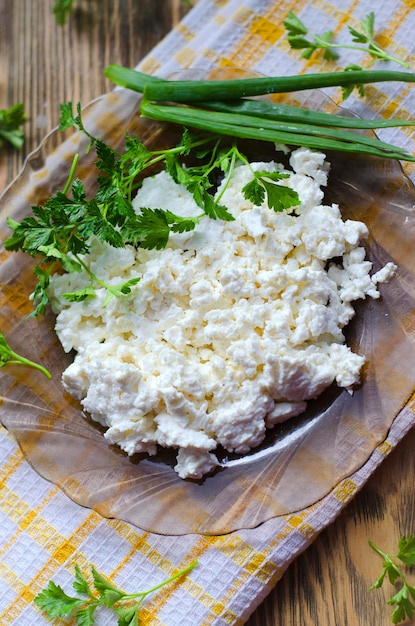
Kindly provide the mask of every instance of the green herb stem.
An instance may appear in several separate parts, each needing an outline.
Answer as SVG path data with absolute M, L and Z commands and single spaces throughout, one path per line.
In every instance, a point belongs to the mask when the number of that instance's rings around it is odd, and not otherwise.
M 392 61 L 405 68 L 409 68 L 410 67 L 408 63 L 394 56 L 387 53 L 374 42 L 370 42 L 370 49 L 366 46 L 362 46 L 350 44 L 351 45 L 343 44 L 337 44 L 333 42 L 328 42 L 319 36 L 315 36 L 314 41 L 321 49 L 350 49 L 355 51 L 359 51 L 367 53 L 369 52 L 371 56 L 384 61 Z
M 145 597 L 157 591 L 163 587 L 171 583 L 180 578 L 193 569 L 198 563 L 197 561 L 193 561 L 193 562 L 175 574 L 151 588 L 143 592 L 139 592 L 130 594 L 125 593 L 123 596 L 123 601 L 133 600 L 139 598 L 140 598 L 139 605 L 145 598 Z
M 16 364 L 29 366 L 42 372 L 47 378 L 51 379 L 51 374 L 46 368 L 41 365 L 26 358 L 18 354 L 11 350 L 11 357 L 8 361 L 9 364 Z
M 376 552 L 386 561 L 390 560 L 390 556 L 379 548 L 375 543 L 370 540 L 369 539 L 368 543 L 371 548 Z
M 0 367 L 7 365 L 7 364 L 22 365 L 31 367 L 40 371 L 49 379 L 52 377 L 50 372 L 46 368 L 39 364 L 15 352 L 10 346 L 4 334 L 0 330 Z

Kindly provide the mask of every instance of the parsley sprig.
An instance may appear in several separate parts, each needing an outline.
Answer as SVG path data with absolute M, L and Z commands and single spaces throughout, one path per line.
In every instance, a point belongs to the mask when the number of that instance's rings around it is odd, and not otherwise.
M 311 35 L 306 25 L 297 17 L 293 11 L 289 11 L 283 23 L 286 29 L 288 42 L 291 48 L 297 50 L 303 50 L 301 57 L 309 60 L 317 50 L 323 50 L 323 58 L 328 61 L 333 61 L 339 58 L 338 49 L 351 49 L 370 54 L 372 64 L 377 60 L 394 62 L 406 68 L 410 67 L 408 63 L 391 54 L 382 48 L 375 40 L 375 15 L 373 11 L 367 14 L 360 22 L 360 30 L 350 25 L 347 27 L 351 37 L 352 44 L 335 43 L 333 31 L 327 31 L 319 35 Z M 345 101 L 355 88 L 362 98 L 365 93 L 363 84 L 357 83 L 342 86 L 342 97 Z M 344 72 L 363 71 L 363 66 L 356 64 L 349 64 L 344 68 Z
M 83 597 L 69 595 L 58 585 L 51 580 L 48 584 L 47 588 L 40 592 L 34 599 L 35 604 L 51 618 L 59 618 L 74 617 L 78 626 L 92 626 L 95 622 L 95 615 L 98 608 L 104 606 L 112 609 L 118 618 L 118 626 L 138 626 L 139 622 L 138 616 L 139 608 L 146 597 L 168 584 L 182 577 L 197 565 L 197 560 L 167 579 L 145 591 L 136 593 L 128 593 L 114 585 L 109 581 L 93 567 L 91 567 L 92 577 L 92 586 L 77 564 L 75 566 L 75 579 L 73 583 L 74 590 Z
M 78 156 L 74 159 L 65 188 L 47 200 L 43 206 L 33 206 L 31 215 L 18 222 L 8 217 L 8 225 L 14 233 L 4 242 L 7 250 L 20 250 L 40 259 L 34 267 L 34 273 L 37 279 L 33 297 L 35 307 L 32 316 L 44 313 L 49 301 L 50 276 L 57 271 L 85 273 L 90 281 L 85 287 L 62 295 L 69 301 L 84 301 L 95 297 L 98 289 L 102 288 L 106 290 L 103 306 L 112 298 L 127 295 L 140 279 L 134 278 L 117 285 L 104 283 L 85 262 L 93 237 L 116 248 L 130 246 L 161 250 L 166 247 L 171 233 L 191 232 L 203 217 L 231 221 L 235 219 L 221 200 L 237 163 L 244 163 L 250 167 L 247 159 L 239 150 L 235 141 L 225 145 L 224 137 L 213 133 L 192 134 L 185 128 L 177 145 L 163 150 L 149 150 L 138 137 L 126 136 L 124 151 L 116 151 L 103 141 L 93 136 L 85 129 L 79 103 L 75 113 L 70 102 L 61 106 L 60 130 L 73 126 L 89 138 L 88 151 L 95 147 L 97 158 L 96 165 L 99 171 L 96 195 L 88 199 L 84 183 L 75 177 Z M 201 212 L 195 216 L 184 217 L 159 208 L 140 207 L 138 214 L 134 209 L 132 201 L 146 171 L 160 163 L 176 182 L 183 184 L 192 194 Z M 277 211 L 299 204 L 297 193 L 278 182 L 286 175 L 252 172 L 253 183 L 244 188 L 244 196 L 259 205 L 268 196 L 269 206 Z M 218 178 L 223 178 L 222 191 L 215 196 Z M 183 162 L 192 152 L 194 164 L 186 166 Z
M 52 9 L 57 23 L 61 26 L 65 24 L 67 19 L 73 11 L 74 7 L 74 0 L 55 0 Z
M 76 4 L 76 0 L 55 0 L 52 8 L 57 24 L 61 26 L 64 26 L 67 20 L 73 12 Z M 193 4 L 190 0 L 183 0 L 183 3 L 192 8 Z
M 22 147 L 24 139 L 24 134 L 21 127 L 26 119 L 23 103 L 13 104 L 9 109 L 0 109 L 0 149 L 6 141 L 19 150 Z
M 375 20 L 375 13 L 372 11 L 363 18 L 360 23 L 360 30 L 348 25 L 349 32 L 352 37 L 352 44 L 335 43 L 334 39 L 334 35 L 332 31 L 327 31 L 320 35 L 311 35 L 311 39 L 305 37 L 310 34 L 306 25 L 295 15 L 293 11 L 289 11 L 287 17 L 283 23 L 287 31 L 288 41 L 292 49 L 296 49 L 303 50 L 301 57 L 308 59 L 318 50 L 323 50 L 323 57 L 327 60 L 336 60 L 340 57 L 336 49 L 352 49 L 368 53 L 373 60 L 392 61 L 404 67 L 409 68 L 409 64 L 384 50 L 376 43 L 374 26 Z
M 14 364 L 28 366 L 41 371 L 47 378 L 51 378 L 51 374 L 46 368 L 39 364 L 34 362 L 23 356 L 15 352 L 10 346 L 4 334 L 0 330 L 0 368 L 8 364 Z
M 85 270 L 90 279 L 90 284 L 81 290 L 64 294 L 64 297 L 70 301 L 82 301 L 96 296 L 96 287 L 103 287 L 108 291 L 104 303 L 106 304 L 111 297 L 129 293 L 132 286 L 138 282 L 138 278 L 131 279 L 119 285 L 109 285 L 100 280 L 85 263 L 82 256 L 90 250 L 89 240 L 94 235 L 116 247 L 124 245 L 116 228 L 117 217 L 105 212 L 105 207 L 100 206 L 95 199 L 88 200 L 82 182 L 76 179 L 72 186 L 72 198 L 60 191 L 43 206 L 32 207 L 33 215 L 27 217 L 20 223 L 8 217 L 8 224 L 14 233 L 5 242 L 6 249 L 11 250 L 21 249 L 31 255 L 42 257 L 33 270 L 38 281 L 33 294 L 35 307 L 32 315 L 43 314 L 49 301 L 48 289 L 51 275 L 60 269 L 69 272 L 80 272 Z
M 406 578 L 401 569 L 396 563 L 396 558 L 407 567 L 411 567 L 415 566 L 415 535 L 409 535 L 408 537 L 402 536 L 398 544 L 398 552 L 395 554 L 388 554 L 376 546 L 373 542 L 369 541 L 369 545 L 383 558 L 383 571 L 375 582 L 370 588 L 371 590 L 380 588 L 387 577 L 392 585 L 400 584 L 400 587 L 394 595 L 388 600 L 388 604 L 396 606 L 391 615 L 391 622 L 396 625 L 407 618 L 412 618 L 415 614 L 415 586 L 411 585 Z

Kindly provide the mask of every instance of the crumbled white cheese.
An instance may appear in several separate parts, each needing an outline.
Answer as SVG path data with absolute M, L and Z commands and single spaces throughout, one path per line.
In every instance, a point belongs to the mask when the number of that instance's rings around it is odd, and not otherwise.
M 247 165 L 238 167 L 221 199 L 236 219 L 230 222 L 204 218 L 193 232 L 171 235 L 166 250 L 158 251 L 113 248 L 94 239 L 85 263 L 106 283 L 117 283 L 135 277 L 142 278 L 129 297 L 112 299 L 104 308 L 105 291 L 98 289 L 97 298 L 83 302 L 67 302 L 61 294 L 88 285 L 87 274 L 67 274 L 52 277 L 50 291 L 57 317 L 56 330 L 65 350 L 77 352 L 73 363 L 63 373 L 63 384 L 95 420 L 108 428 L 104 436 L 131 455 L 140 451 L 155 455 L 158 445 L 178 449 L 176 471 L 183 478 L 200 478 L 219 464 L 213 451 L 220 445 L 227 451 L 243 454 L 262 442 L 267 427 L 305 411 L 307 400 L 316 397 L 333 382 L 349 390 L 358 380 L 364 357 L 353 353 L 345 343 L 343 329 L 354 315 L 353 301 L 367 296 L 380 297 L 376 285 L 391 278 L 395 267 L 391 263 L 371 277 L 371 264 L 359 242 L 368 235 L 364 223 L 342 219 L 339 207 L 322 205 L 323 193 L 320 187 L 327 183 L 328 166 L 323 154 L 300 148 L 290 155 L 290 177 L 280 182 L 298 191 L 301 206 L 277 214 L 265 204 L 259 208 L 244 198 L 241 189 L 253 177 Z M 198 215 L 200 211 L 189 192 L 163 172 L 145 180 L 134 203 L 138 212 L 141 206 L 168 209 L 180 215 Z M 278 163 L 256 163 L 253 169 L 284 171 Z

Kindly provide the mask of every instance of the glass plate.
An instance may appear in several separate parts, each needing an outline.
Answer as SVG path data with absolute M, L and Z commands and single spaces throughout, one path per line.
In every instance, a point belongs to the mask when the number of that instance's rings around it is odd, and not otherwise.
M 244 457 L 232 459 L 202 481 L 182 481 L 173 470 L 173 457 L 167 452 L 154 457 L 139 456 L 132 459 L 106 441 L 96 424 L 89 421 L 78 404 L 62 389 L 61 374 L 73 357 L 64 353 L 55 335 L 53 314 L 37 319 L 26 317 L 33 310 L 29 297 L 34 287 L 33 260 L 25 254 L 8 253 L 0 246 L 0 327 L 16 351 L 42 363 L 54 374 L 51 382 L 38 371 L 11 365 L 2 370 L 0 382 L 0 421 L 14 434 L 26 458 L 36 471 L 57 485 L 75 502 L 98 511 L 102 516 L 122 519 L 151 532 L 175 535 L 190 533 L 223 534 L 241 528 L 252 528 L 273 517 L 301 510 L 325 496 L 343 479 L 363 465 L 377 445 L 384 440 L 395 417 L 408 400 L 414 388 L 415 348 L 414 216 L 415 190 L 396 162 L 381 159 L 337 154 L 327 155 L 332 165 L 325 201 L 340 204 L 344 217 L 365 221 L 371 233 L 366 248 L 375 270 L 391 260 L 398 265 L 398 273 L 389 284 L 380 285 L 381 299 L 358 302 L 356 317 L 348 329 L 348 342 L 354 350 L 367 356 L 361 385 L 353 394 L 330 387 L 317 401 L 310 403 L 306 413 L 274 428 L 260 447 Z M 5 220 L 8 215 L 20 221 L 34 204 L 39 204 L 65 184 L 73 154 L 81 153 L 79 172 L 89 190 L 94 188 L 94 154 L 85 155 L 85 140 L 77 132 L 53 132 L 28 159 L 21 174 L 2 196 L 0 212 L 0 234 L 3 241 L 10 233 Z M 122 145 L 126 131 L 140 135 L 151 147 L 167 145 L 178 138 L 176 128 L 138 118 L 137 109 L 140 95 L 121 89 L 105 95 L 90 104 L 83 112 L 85 126 L 114 147 Z M 331 108 L 331 102 L 319 93 L 292 94 L 289 100 L 320 109 Z M 276 157 L 260 145 L 248 145 L 247 150 L 263 159 Z

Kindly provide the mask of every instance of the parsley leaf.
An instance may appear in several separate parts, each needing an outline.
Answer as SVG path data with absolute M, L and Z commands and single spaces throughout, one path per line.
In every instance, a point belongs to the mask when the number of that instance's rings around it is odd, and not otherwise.
M 415 614 L 415 604 L 411 601 L 415 601 L 415 587 L 409 583 L 400 568 L 393 560 L 398 559 L 405 565 L 410 567 L 415 565 L 415 535 L 409 535 L 408 537 L 402 536 L 398 544 L 398 553 L 389 555 L 376 546 L 373 542 L 369 541 L 369 545 L 382 557 L 383 561 L 382 565 L 383 570 L 378 578 L 369 589 L 376 589 L 381 587 L 386 577 L 392 585 L 400 583 L 401 587 L 387 602 L 389 605 L 397 605 L 391 615 L 391 622 L 396 625 L 407 618 L 411 619 Z
M 205 191 L 202 195 L 203 199 L 203 207 L 206 214 L 212 219 L 220 219 L 226 221 L 233 221 L 234 217 L 232 215 L 225 206 L 220 204 L 209 194 Z
M 26 119 L 26 116 L 24 110 L 24 106 L 21 102 L 12 106 L 8 109 L 0 109 L 0 149 L 6 140 L 9 143 L 14 147 L 18 149 L 22 147 L 24 139 L 24 133 L 20 128 Z
M 221 219 L 227 221 L 235 220 L 226 207 L 219 203 L 208 190 L 212 188 L 214 184 L 211 178 L 212 173 L 218 168 L 223 171 L 230 168 L 234 162 L 230 157 L 236 150 L 235 146 L 225 151 L 220 150 L 220 144 L 217 140 L 212 150 L 208 151 L 198 151 L 197 155 L 201 161 L 204 157 L 208 157 L 208 162 L 190 167 L 185 167 L 180 163 L 179 158 L 183 153 L 171 153 L 166 159 L 166 170 L 176 182 L 184 185 L 187 190 L 191 192 L 197 205 L 212 219 Z M 187 130 L 180 145 L 186 153 L 188 155 L 191 148 L 191 135 Z
M 256 206 L 261 206 L 265 200 L 265 187 L 261 183 L 259 179 L 256 176 L 242 188 L 243 193 L 245 198 L 249 200 Z
M 82 599 L 74 598 L 67 595 L 59 585 L 57 585 L 52 581 L 50 581 L 46 590 L 44 590 L 36 597 L 35 602 L 42 610 L 46 611 L 49 617 L 55 618 L 68 616 L 81 606 L 83 603 Z
M 336 60 L 340 57 L 336 49 L 351 49 L 368 53 L 373 60 L 392 61 L 404 67 L 409 68 L 409 64 L 384 50 L 376 43 L 374 30 L 375 14 L 373 11 L 368 14 L 361 20 L 360 25 L 361 30 L 348 24 L 348 30 L 351 36 L 352 44 L 347 44 L 335 43 L 334 39 L 334 35 L 332 31 L 327 31 L 320 35 L 311 35 L 308 39 L 306 36 L 310 34 L 307 26 L 295 15 L 293 11 L 289 11 L 286 18 L 283 22 L 287 32 L 288 43 L 292 49 L 303 50 L 301 58 L 309 59 L 317 50 L 323 50 L 323 58 L 329 61 Z
M 352 41 L 363 44 L 369 44 L 373 41 L 374 33 L 374 24 L 375 16 L 374 12 L 370 12 L 360 23 L 362 30 L 362 32 L 359 31 L 352 26 L 348 25 L 348 29 L 352 37 Z
M 48 289 L 50 276 L 53 268 L 53 264 L 48 267 L 43 265 L 42 263 L 38 263 L 34 268 L 33 272 L 38 281 L 33 292 L 33 300 L 35 308 L 29 317 L 34 317 L 38 315 L 44 315 L 49 301 Z
M 81 123 L 81 118 L 80 111 L 76 117 L 73 111 L 73 105 L 72 101 L 60 104 L 60 119 L 58 128 L 62 131 L 66 130 L 73 126 L 78 128 Z
M 34 310 L 33 315 L 44 314 L 49 301 L 50 276 L 59 271 L 84 273 L 86 280 L 80 289 L 62 294 L 70 302 L 81 302 L 94 298 L 98 289 L 106 289 L 103 307 L 113 298 L 127 296 L 140 279 L 134 278 L 117 285 L 104 283 L 88 266 L 88 256 L 93 238 L 116 248 L 130 246 L 161 250 L 167 246 L 171 233 L 183 233 L 193 231 L 203 217 L 215 220 L 233 221 L 234 217 L 221 200 L 230 182 L 235 166 L 241 162 L 251 169 L 253 181 L 244 188 L 245 196 L 257 204 L 262 204 L 266 194 L 270 208 L 281 211 L 298 205 L 299 199 L 295 191 L 278 183 L 288 175 L 278 173 L 254 172 L 245 156 L 239 150 L 235 141 L 230 142 L 223 136 L 210 133 L 192 133 L 185 128 L 178 143 L 175 147 L 151 151 L 137 137 L 126 135 L 124 148 L 120 153 L 84 129 L 80 104 L 74 109 L 72 102 L 61 105 L 60 130 L 74 127 L 89 138 L 88 150 L 93 146 L 96 151 L 96 165 L 99 171 L 95 196 L 89 199 L 84 184 L 75 175 L 78 155 L 76 155 L 63 190 L 59 190 L 41 206 L 32 206 L 32 214 L 19 222 L 8 218 L 8 224 L 13 234 L 4 242 L 7 250 L 21 250 L 39 259 L 33 270 L 38 281 L 33 294 Z M 137 210 L 133 205 L 133 197 L 147 171 L 163 165 L 172 178 L 188 190 L 201 211 L 198 215 L 182 216 L 160 208 L 141 207 Z M 191 166 L 183 162 L 191 154 Z
M 139 245 L 146 249 L 155 249 L 160 250 L 166 247 L 168 240 L 171 231 L 180 233 L 181 232 L 190 231 L 194 229 L 200 218 L 185 218 L 178 216 L 171 212 L 160 209 L 153 209 L 145 207 L 141 207 L 140 212 L 134 219 L 127 222 L 123 230 L 123 235 L 136 246 Z
M 73 109 L 73 105 L 72 101 L 68 101 L 68 102 L 60 104 L 60 118 L 58 128 L 60 131 L 64 131 L 72 127 L 73 127 L 81 132 L 91 140 L 86 152 L 89 152 L 90 148 L 94 145 L 97 139 L 88 132 L 84 126 L 82 116 L 81 106 L 79 101 L 76 106 L 76 115 Z
M 323 58 L 327 60 L 335 60 L 339 57 L 338 53 L 333 50 L 331 46 L 334 36 L 332 31 L 328 31 L 319 36 L 313 36 L 312 41 L 304 36 L 308 34 L 308 29 L 304 23 L 295 15 L 293 11 L 289 11 L 287 16 L 283 23 L 288 33 L 287 38 L 292 49 L 303 49 L 302 58 L 309 59 L 316 50 L 324 48 Z
M 49 378 L 51 378 L 51 374 L 47 369 L 40 365 L 20 355 L 13 351 L 8 342 L 4 334 L 0 330 L 0 368 L 8 364 L 15 364 L 29 366 L 39 370 Z
M 35 604 L 51 618 L 57 618 L 74 617 L 78 625 L 85 626 L 92 626 L 95 622 L 95 613 L 100 606 L 105 606 L 113 610 L 118 617 L 118 626 L 138 626 L 138 613 L 140 605 L 147 596 L 164 586 L 182 577 L 197 565 L 196 560 L 166 580 L 145 591 L 131 594 L 120 589 L 109 581 L 93 567 L 91 568 L 92 578 L 92 585 L 87 579 L 79 567 L 75 564 L 75 579 L 73 583 L 74 590 L 82 597 L 70 596 L 58 585 L 49 580 L 48 586 L 37 595 L 34 600 Z M 127 602 L 127 606 L 122 605 Z
M 74 0 L 55 0 L 53 7 L 53 11 L 57 23 L 62 26 L 66 23 L 67 17 L 71 14 L 73 10 Z
M 90 282 L 79 290 L 63 294 L 68 301 L 83 301 L 95 297 L 97 288 L 106 288 L 105 306 L 111 298 L 126 296 L 140 279 L 132 279 L 117 285 L 107 285 L 88 266 L 85 255 L 89 254 L 91 237 L 117 248 L 131 245 L 160 250 L 166 246 L 171 232 L 180 233 L 193 230 L 203 215 L 216 219 L 233 219 L 227 209 L 218 203 L 208 191 L 213 184 L 209 177 L 214 169 L 220 167 L 219 143 L 216 136 L 194 136 L 185 129 L 177 146 L 155 152 L 146 148 L 138 137 L 126 136 L 125 151 L 120 153 L 86 131 L 83 122 L 80 104 L 74 109 L 72 101 L 61 105 L 60 129 L 64 131 L 72 126 L 87 136 L 90 142 L 87 151 L 94 145 L 97 157 L 96 164 L 99 171 L 96 196 L 89 199 L 82 181 L 75 177 L 77 158 L 75 158 L 64 190 L 59 190 L 41 206 L 33 206 L 31 215 L 18 222 L 8 218 L 8 224 L 13 234 L 5 242 L 6 250 L 21 250 L 39 259 L 33 271 L 38 280 L 34 293 L 34 315 L 43 314 L 49 301 L 48 291 L 51 277 L 54 272 L 61 270 L 68 272 L 86 272 Z M 174 177 L 185 185 L 203 211 L 198 217 L 184 217 L 159 209 L 142 208 L 137 215 L 132 204 L 132 197 L 140 181 L 140 176 L 145 170 L 163 162 Z M 208 163 L 202 162 L 195 168 L 185 168 L 178 160 L 189 154 L 191 150 L 200 151 L 200 158 L 207 157 Z M 213 142 L 213 152 L 208 148 L 201 150 Z
M 73 11 L 76 0 L 55 0 L 53 7 L 53 11 L 57 23 L 62 26 L 65 24 L 67 19 Z M 191 0 L 183 0 L 183 3 L 189 6 L 189 7 L 193 6 Z
M 342 100 L 346 100 L 355 88 L 357 90 L 359 95 L 363 97 L 365 93 L 364 89 L 364 85 L 357 83 L 341 87 L 342 93 Z M 352 71 L 363 71 L 363 69 L 360 65 L 351 64 L 346 66 L 344 70 L 345 72 Z
M 408 537 L 402 536 L 398 544 L 398 552 L 397 557 L 407 566 L 415 566 L 415 535 L 409 535 Z
M 290 188 L 285 186 L 279 185 L 277 182 L 289 176 L 285 174 L 277 172 L 255 171 L 253 180 L 246 184 L 242 190 L 245 198 L 249 200 L 255 205 L 259 206 L 264 202 L 266 194 L 269 207 L 278 212 L 298 206 L 300 202 L 298 193 Z

